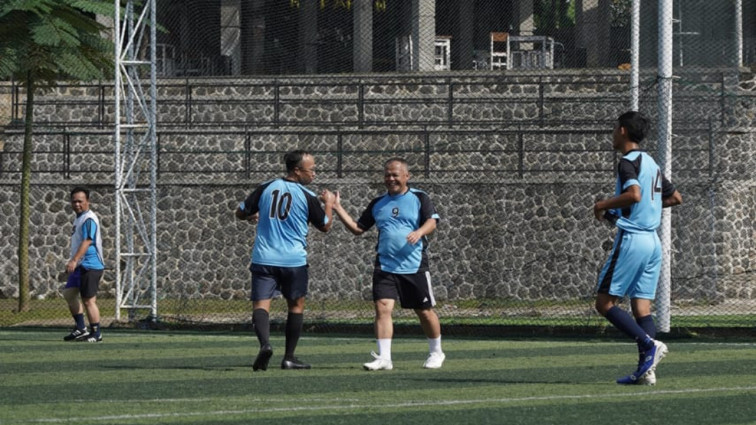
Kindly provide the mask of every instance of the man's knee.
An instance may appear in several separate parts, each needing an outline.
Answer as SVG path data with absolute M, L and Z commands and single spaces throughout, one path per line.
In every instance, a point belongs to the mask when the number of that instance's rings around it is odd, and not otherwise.
M 391 315 L 393 308 L 394 300 L 388 299 L 380 299 L 375 301 L 375 308 L 377 316 Z
M 414 310 L 417 315 L 421 317 L 429 317 L 434 315 L 434 312 L 432 308 L 419 308 Z
M 79 292 L 77 288 L 67 288 L 63 290 L 63 296 L 66 301 L 70 304 L 79 302 Z
M 600 294 L 596 299 L 594 306 L 597 312 L 603 316 L 605 316 L 607 313 L 615 304 L 613 297 L 605 294 Z
M 290 313 L 301 314 L 304 312 L 305 306 L 305 297 L 301 297 L 293 300 L 287 300 L 288 310 Z

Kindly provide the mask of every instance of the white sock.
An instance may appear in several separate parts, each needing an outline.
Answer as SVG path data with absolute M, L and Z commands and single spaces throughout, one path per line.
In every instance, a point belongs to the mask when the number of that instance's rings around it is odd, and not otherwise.
M 441 344 L 441 336 L 437 337 L 439 338 L 427 338 L 429 347 L 429 352 L 432 353 L 442 353 Z
M 391 344 L 392 340 L 390 338 L 386 339 L 376 339 L 379 357 L 380 358 L 385 359 L 391 361 Z

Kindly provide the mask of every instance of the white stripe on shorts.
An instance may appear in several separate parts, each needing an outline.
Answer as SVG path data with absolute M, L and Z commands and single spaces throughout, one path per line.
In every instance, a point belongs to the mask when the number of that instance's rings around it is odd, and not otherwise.
M 425 274 L 428 289 L 428 293 L 430 297 L 431 306 L 435 306 L 437 304 L 436 303 L 431 284 L 431 279 L 429 271 L 426 271 Z

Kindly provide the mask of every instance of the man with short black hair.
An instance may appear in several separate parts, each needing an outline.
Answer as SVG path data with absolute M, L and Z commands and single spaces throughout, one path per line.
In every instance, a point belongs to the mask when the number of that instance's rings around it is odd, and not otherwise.
M 639 112 L 630 111 L 621 115 L 615 124 L 613 135 L 613 148 L 622 154 L 618 167 L 614 197 L 596 202 L 593 209 L 595 218 L 599 220 L 610 219 L 618 229 L 612 250 L 599 275 L 597 287 L 596 309 L 619 330 L 635 340 L 638 346 L 639 360 L 636 371 L 617 380 L 617 384 L 637 384 L 654 385 L 656 381 L 655 370 L 657 364 L 666 355 L 668 348 L 663 342 L 655 340 L 656 330 L 651 313 L 651 304 L 655 297 L 662 261 L 661 243 L 656 232 L 661 222 L 662 209 L 682 203 L 682 197 L 673 184 L 668 181 L 652 157 L 639 148 L 648 131 L 649 121 Z M 616 305 L 625 295 L 630 298 L 634 318 Z
M 280 292 L 287 301 L 288 309 L 285 331 L 285 353 L 281 365 L 281 369 L 310 369 L 310 365 L 297 359 L 294 354 L 302 330 L 305 299 L 308 289 L 307 239 L 309 222 L 321 231 L 326 233 L 332 225 L 332 209 L 335 199 L 334 193 L 324 190 L 319 197 L 304 186 L 313 182 L 315 175 L 315 161 L 311 154 L 302 150 L 295 150 L 283 156 L 287 172 L 286 176 L 261 183 L 240 205 L 235 214 L 238 219 L 258 222 L 250 268 L 252 275 L 253 324 L 261 348 L 253 364 L 253 371 L 266 370 L 273 351 L 269 341 L 270 335 L 269 313 L 272 298 Z M 320 199 L 325 203 L 322 207 Z
M 100 313 L 96 301 L 96 296 L 104 269 L 101 228 L 97 215 L 90 210 L 89 197 L 89 190 L 82 187 L 75 187 L 70 194 L 70 200 L 72 208 L 76 215 L 73 226 L 69 260 L 66 265 L 66 270 L 68 277 L 63 293 L 76 324 L 70 334 L 64 337 L 64 341 L 83 341 L 96 343 L 102 341 L 100 325 Z M 84 320 L 84 309 L 90 322 L 90 330 L 86 328 Z

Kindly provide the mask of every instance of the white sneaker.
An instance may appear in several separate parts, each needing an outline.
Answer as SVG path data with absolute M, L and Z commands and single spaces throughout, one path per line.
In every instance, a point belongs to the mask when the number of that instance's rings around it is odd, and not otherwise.
M 656 380 L 655 371 L 653 370 L 649 370 L 645 375 L 640 378 L 639 377 L 638 384 L 641 385 L 645 385 L 652 386 L 656 384 Z
M 442 352 L 434 352 L 429 354 L 423 366 L 424 368 L 429 369 L 436 369 L 441 368 L 443 363 L 445 359 L 445 354 Z
M 375 359 L 374 361 L 363 364 L 363 369 L 373 371 L 378 370 L 393 370 L 393 365 L 391 360 L 382 358 L 375 353 L 376 352 L 371 352 L 371 354 Z

